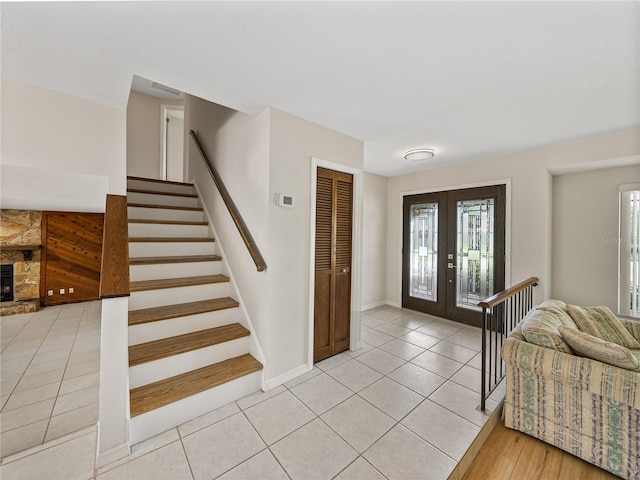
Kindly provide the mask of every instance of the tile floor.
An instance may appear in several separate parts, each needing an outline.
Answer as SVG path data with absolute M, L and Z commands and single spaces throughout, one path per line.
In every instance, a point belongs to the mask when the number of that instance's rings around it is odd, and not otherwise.
M 34 313 L 0 317 L 1 362 L 0 385 L 1 410 L 0 417 L 0 458 L 73 432 L 96 423 L 98 418 L 98 401 L 101 303 L 99 301 L 46 308 Z
M 133 446 L 131 456 L 96 470 L 91 467 L 95 453 L 96 427 L 87 428 L 42 448 L 35 453 L 28 451 L 5 458 L 2 467 L 2 479 L 32 478 L 123 479 L 300 479 L 446 479 L 489 417 L 479 411 L 480 330 L 394 307 L 381 307 L 362 314 L 363 349 L 342 353 L 317 364 L 313 370 L 268 392 L 261 392 L 242 399 Z M 490 399 L 488 408 L 493 409 L 498 404 Z

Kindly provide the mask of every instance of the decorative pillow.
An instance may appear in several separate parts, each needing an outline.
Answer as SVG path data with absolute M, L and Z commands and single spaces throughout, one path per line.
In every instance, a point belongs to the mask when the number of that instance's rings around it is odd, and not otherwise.
M 640 372 L 640 361 L 629 349 L 616 343 L 606 341 L 599 338 L 570 327 L 560 326 L 558 329 L 563 338 L 578 355 L 589 358 L 615 366 L 633 371 Z
M 559 327 L 563 325 L 563 319 L 558 315 L 553 312 L 539 309 L 534 309 L 527 314 L 520 324 L 522 334 L 525 338 L 527 342 L 540 346 L 550 348 L 565 353 L 572 354 L 573 352 L 569 345 L 563 339 L 558 330 Z
M 567 311 L 575 323 L 578 329 L 583 332 L 599 338 L 608 342 L 612 342 L 631 349 L 640 349 L 640 343 L 631 334 L 611 311 L 608 307 L 604 306 L 582 307 L 571 305 L 567 305 Z
M 564 326 L 575 327 L 575 324 L 573 320 L 566 310 L 567 306 L 565 302 L 558 300 L 554 299 L 550 299 L 542 303 L 536 307 L 536 309 L 545 311 L 550 312 L 558 316 L 558 318 Z

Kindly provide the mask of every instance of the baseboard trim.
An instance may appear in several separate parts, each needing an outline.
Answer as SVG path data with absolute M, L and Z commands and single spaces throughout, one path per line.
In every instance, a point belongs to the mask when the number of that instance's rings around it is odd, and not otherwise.
M 117 461 L 130 455 L 131 454 L 129 443 L 124 443 L 104 452 L 98 452 L 96 459 L 96 468 L 102 468 L 107 466 Z
M 362 312 L 383 306 L 390 306 L 398 308 L 402 308 L 401 303 L 396 301 L 388 300 L 382 300 L 384 301 L 380 301 L 361 306 L 361 310 L 360 311 Z
M 380 301 L 365 305 L 364 304 L 361 308 L 361 309 L 362 312 L 373 309 L 378 307 L 387 305 L 387 302 L 385 301 Z
M 275 377 L 271 379 L 265 381 L 264 385 L 265 387 L 265 391 L 268 391 L 281 385 L 303 374 L 308 372 L 312 369 L 307 364 L 303 364 Z

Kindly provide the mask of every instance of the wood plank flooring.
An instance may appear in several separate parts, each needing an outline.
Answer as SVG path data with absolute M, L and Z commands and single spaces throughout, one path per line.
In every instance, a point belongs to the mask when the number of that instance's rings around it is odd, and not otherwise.
M 136 345 L 129 346 L 129 365 L 130 367 L 191 351 L 227 342 L 244 337 L 249 336 L 250 332 L 240 324 L 236 323 L 199 331 Z
M 130 411 L 132 417 L 161 407 L 195 394 L 260 370 L 263 365 L 249 354 L 234 358 L 147 385 L 130 390 Z
M 229 282 L 229 277 L 219 274 L 214 275 L 210 275 L 191 277 L 185 277 L 166 279 L 148 280 L 132 282 L 130 288 L 131 292 L 137 292 L 158 289 L 163 289 L 199 285 L 219 283 Z
M 525 434 L 505 427 L 502 422 L 498 422 L 462 478 L 462 480 L 557 480 L 561 479 L 618 480 L 618 477 L 555 447 Z
M 160 264 L 183 263 L 204 262 L 217 261 L 221 261 L 221 257 L 216 255 L 195 255 L 191 256 L 177 256 L 155 257 L 140 257 L 130 260 L 129 265 L 151 265 Z
M 126 193 L 135 193 L 156 195 L 160 195 L 180 197 L 191 198 L 198 198 L 198 195 L 194 193 L 185 193 L 166 191 L 151 190 L 147 189 L 135 188 L 128 188 Z
M 194 242 L 213 242 L 216 240 L 210 237 L 130 237 L 128 242 L 136 242 L 159 243 L 171 243 Z
M 128 207 L 150 208 L 159 209 L 178 210 L 193 211 L 197 211 L 202 212 L 204 208 L 198 207 L 192 207 L 169 205 L 150 204 L 144 203 L 128 203 Z
M 235 300 L 229 297 L 224 297 L 200 301 L 164 306 L 129 311 L 128 322 L 129 326 L 170 319 L 179 317 L 192 315 L 238 307 L 239 303 Z

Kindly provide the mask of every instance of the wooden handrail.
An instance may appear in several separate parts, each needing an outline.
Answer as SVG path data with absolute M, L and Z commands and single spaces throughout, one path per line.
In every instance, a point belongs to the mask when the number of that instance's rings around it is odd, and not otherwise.
M 100 280 L 100 298 L 109 298 L 129 296 L 130 292 L 128 234 L 127 201 L 126 196 L 114 195 L 107 195 L 103 232 L 103 241 Z
M 504 362 L 501 357 L 502 348 L 504 340 L 526 315 L 533 305 L 533 287 L 537 286 L 539 279 L 535 277 L 531 277 L 519 283 L 482 301 L 478 305 L 482 307 L 481 364 L 481 410 L 485 412 L 487 399 L 505 376 Z
M 199 140 L 195 131 L 190 129 L 190 134 L 196 145 L 209 172 L 238 230 L 240 235 L 244 242 L 256 266 L 258 272 L 266 271 L 267 266 L 264 259 L 261 254 L 256 243 L 251 235 L 248 228 L 222 180 L 220 176 L 210 160 L 207 154 Z
M 516 294 L 521 291 L 530 286 L 537 286 L 539 279 L 536 277 L 531 277 L 513 286 L 508 289 L 498 293 L 484 300 L 478 304 L 479 307 L 486 308 L 491 308 L 496 305 L 500 303 L 504 300 Z

